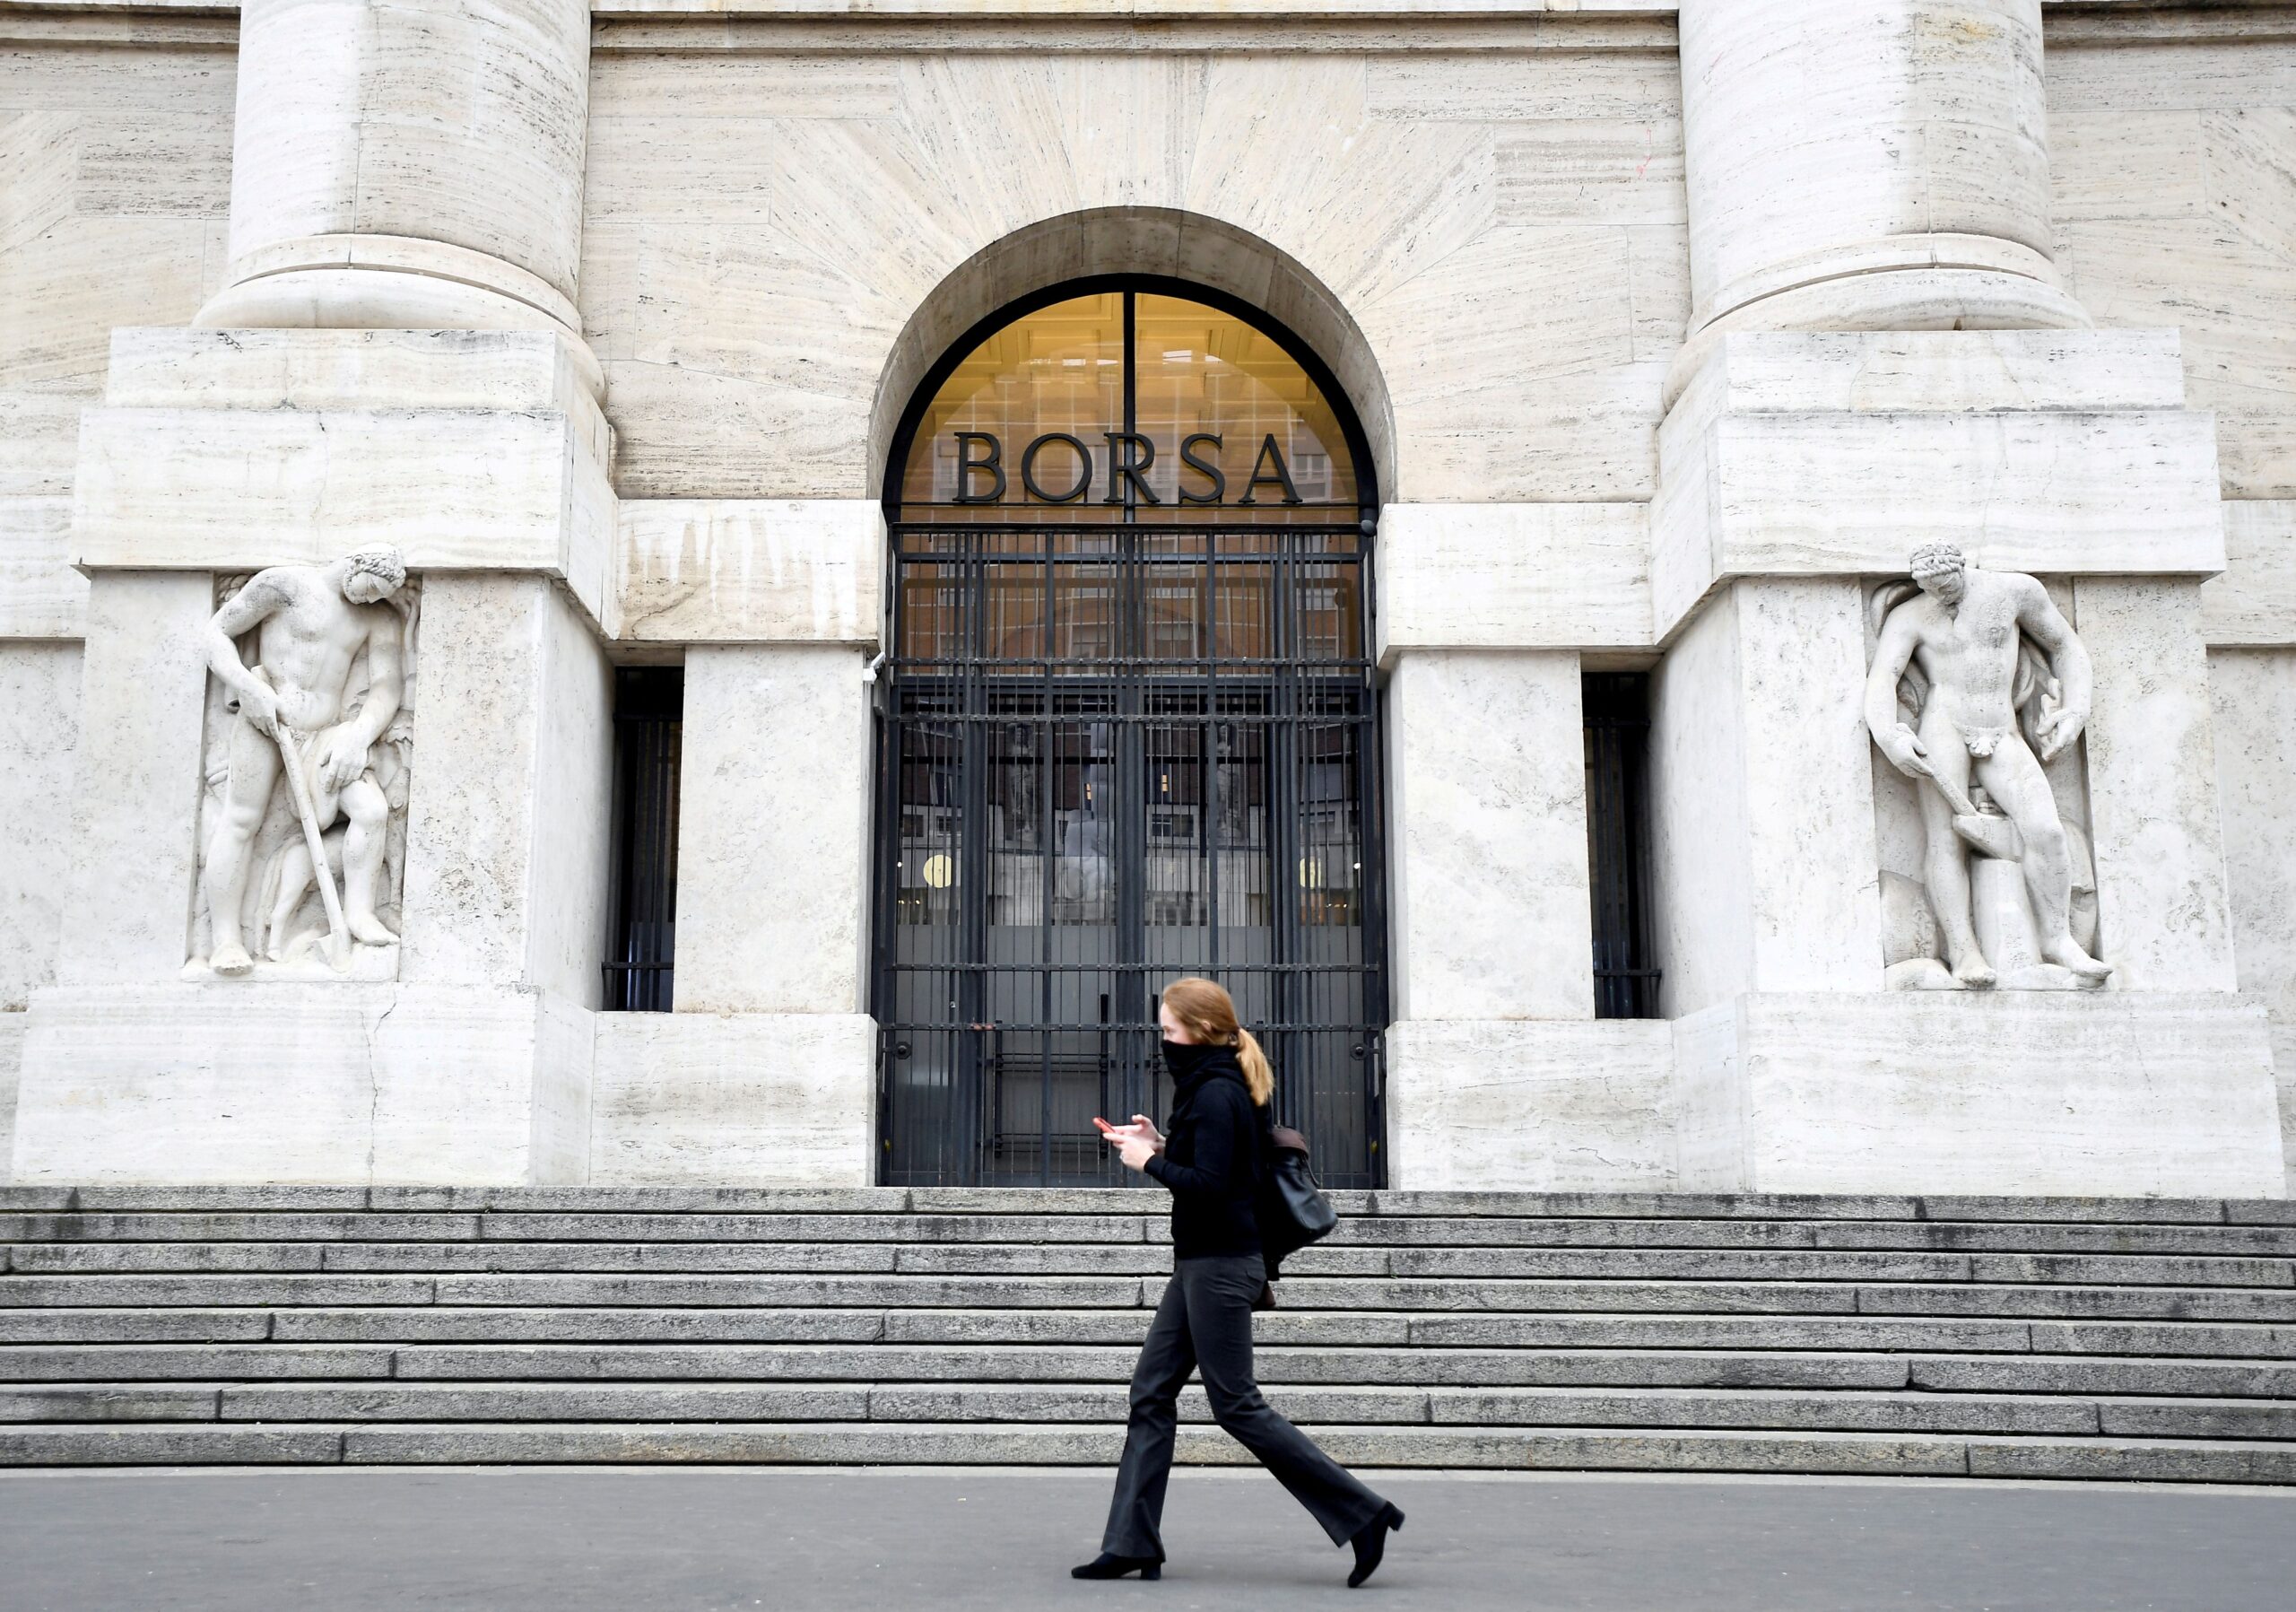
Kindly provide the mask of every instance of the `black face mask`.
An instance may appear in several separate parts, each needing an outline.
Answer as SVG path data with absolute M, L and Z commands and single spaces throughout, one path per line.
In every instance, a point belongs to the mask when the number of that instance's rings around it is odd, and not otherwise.
M 1167 1039 L 1161 1042 L 1162 1054 L 1168 1069 L 1176 1082 L 1184 1082 L 1200 1071 L 1213 1056 L 1227 1050 L 1205 1043 L 1178 1043 Z

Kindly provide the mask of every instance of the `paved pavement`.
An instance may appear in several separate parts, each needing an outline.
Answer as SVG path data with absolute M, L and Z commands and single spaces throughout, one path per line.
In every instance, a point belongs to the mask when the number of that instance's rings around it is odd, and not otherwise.
M 1095 1550 L 1109 1471 L 476 1469 L 0 1473 L 0 1601 L 12 1612 L 68 1608 L 482 1608 L 492 1612 L 731 1608 L 998 1609 L 1300 1608 L 1360 1604 L 1343 1589 L 1346 1562 L 1265 1475 L 1181 1470 L 1165 1520 L 1172 1562 L 1161 1585 L 1072 1583 L 1065 1569 Z M 2096 1486 L 1376 1474 L 1411 1520 L 1361 1604 L 1447 1612 L 1737 1612 L 1825 1609 L 2285 1612 L 2296 1599 L 2296 1493 Z

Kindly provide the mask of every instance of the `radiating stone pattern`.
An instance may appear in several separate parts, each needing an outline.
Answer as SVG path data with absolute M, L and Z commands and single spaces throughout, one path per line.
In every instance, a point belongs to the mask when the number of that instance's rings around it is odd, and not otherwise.
M 624 496 L 848 497 L 865 491 L 867 428 L 880 374 L 903 323 L 940 281 L 979 249 L 1028 223 L 1085 208 L 1130 205 L 1188 210 L 1230 222 L 1291 254 L 1359 320 L 1390 389 L 1402 449 L 1395 498 L 1596 502 L 1650 496 L 1658 384 L 1685 318 L 1683 200 L 1676 65 L 1664 48 L 1268 55 L 1028 53 L 822 56 L 619 52 L 607 33 L 594 57 L 582 308 L 589 337 L 606 364 Z

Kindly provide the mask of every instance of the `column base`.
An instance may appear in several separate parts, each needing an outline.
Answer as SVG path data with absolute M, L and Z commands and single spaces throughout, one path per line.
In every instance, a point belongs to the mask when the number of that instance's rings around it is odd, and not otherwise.
M 2286 1181 L 2269 1028 L 2263 1007 L 2230 993 L 1954 993 L 1747 995 L 1674 1023 L 1681 1189 L 1775 1193 L 1859 1192 L 2037 1196 L 2280 1197 Z
M 16 1182 L 579 1184 L 587 1173 L 593 1013 L 555 998 L 506 988 L 343 983 L 308 985 L 230 981 L 57 988 L 34 993 L 24 1042 L 14 1149 Z

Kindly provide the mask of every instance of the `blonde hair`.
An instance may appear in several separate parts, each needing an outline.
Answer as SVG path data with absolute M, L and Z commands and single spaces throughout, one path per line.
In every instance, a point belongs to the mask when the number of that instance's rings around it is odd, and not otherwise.
M 1274 1081 L 1272 1068 L 1257 1040 L 1240 1026 L 1231 994 L 1217 983 L 1203 978 L 1190 977 L 1173 981 L 1162 993 L 1161 1003 L 1197 1041 L 1209 1045 L 1234 1047 L 1254 1105 L 1265 1107 L 1272 1099 Z

